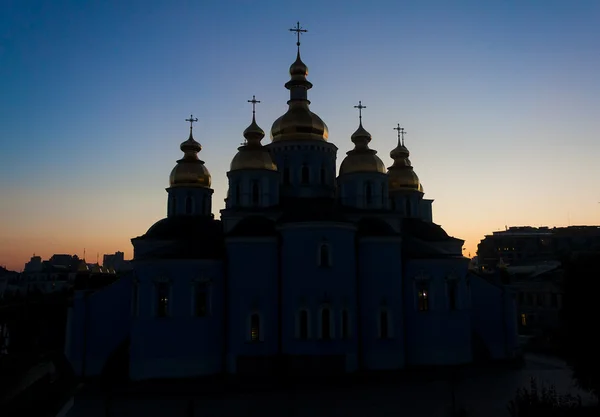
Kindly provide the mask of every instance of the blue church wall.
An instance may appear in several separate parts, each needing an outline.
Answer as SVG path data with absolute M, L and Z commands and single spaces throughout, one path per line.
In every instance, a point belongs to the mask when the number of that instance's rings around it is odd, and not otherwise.
M 367 209 L 382 209 L 387 208 L 389 196 L 388 193 L 388 178 L 386 174 L 378 173 L 352 173 L 343 175 L 338 178 L 339 190 L 339 198 L 343 206 L 348 206 Z M 370 186 L 370 197 L 367 199 L 367 186 Z
M 336 155 L 337 147 L 331 143 L 319 141 L 309 141 L 293 142 L 289 141 L 284 144 L 274 143 L 267 145 L 271 151 L 279 170 L 281 184 L 293 186 L 282 189 L 283 193 L 295 196 L 333 196 L 332 192 L 335 188 L 336 170 Z M 308 183 L 303 176 L 304 165 L 308 175 Z M 286 184 L 286 175 L 289 175 L 289 184 Z M 323 179 L 321 172 L 323 168 Z
M 130 377 L 135 380 L 151 377 L 159 378 L 170 377 L 187 377 L 217 373 L 223 371 L 223 267 L 221 261 L 205 260 L 178 260 L 142 261 L 135 261 L 134 268 L 139 279 L 137 286 L 137 302 L 134 296 L 130 356 Z M 200 290 L 200 285 L 206 292 L 206 307 L 202 314 L 198 314 L 196 292 Z M 166 305 L 164 318 L 160 316 L 160 291 L 165 291 L 168 301 Z
M 76 291 L 73 298 L 73 304 L 68 313 L 65 349 L 65 355 L 72 365 L 76 375 L 83 376 L 97 376 L 101 374 L 108 358 L 127 337 L 130 331 L 130 310 L 132 274 L 128 274 L 106 287 L 86 295 L 86 291 Z
M 395 369 L 404 368 L 404 350 L 405 342 L 403 330 L 402 270 L 401 251 L 401 239 L 397 237 L 390 238 L 374 237 L 366 237 L 359 240 L 359 288 L 362 349 L 363 362 L 361 368 L 371 370 Z M 383 310 L 387 315 L 388 325 L 387 338 L 385 329 L 382 329 L 381 316 Z
M 476 274 L 469 274 L 469 279 L 471 296 L 473 331 L 481 339 L 487 349 L 491 359 L 501 359 L 514 356 L 517 345 L 517 329 L 516 306 L 513 294 L 507 289 L 489 282 Z
M 351 225 L 330 223 L 298 223 L 285 225 L 281 229 L 282 245 L 283 327 L 283 347 L 284 353 L 295 355 L 337 355 L 356 354 L 356 318 L 355 314 L 356 290 L 355 248 L 354 243 L 355 229 Z M 324 308 L 329 309 L 330 317 L 330 337 L 323 339 L 321 317 Z M 305 341 L 301 336 L 299 326 L 300 314 L 303 309 L 308 313 L 308 336 Z M 350 336 L 342 339 L 341 316 L 344 310 L 348 311 L 350 332 Z M 320 266 L 320 245 L 327 245 L 329 252 L 329 265 Z M 350 357 L 348 367 L 354 368 Z
M 407 366 L 466 364 L 472 360 L 471 343 L 471 323 L 466 278 L 468 263 L 466 258 L 454 259 L 415 259 L 406 261 L 404 270 L 405 328 Z M 453 309 L 449 299 L 449 279 L 455 280 L 456 290 L 455 304 Z M 427 309 L 419 300 L 419 290 L 425 288 L 427 292 Z
M 228 172 L 229 184 L 228 194 L 226 204 L 227 208 L 240 207 L 268 207 L 278 204 L 279 198 L 279 186 L 280 174 L 276 171 L 260 170 L 238 170 Z M 253 194 L 253 189 L 255 181 L 258 186 L 258 197 L 256 200 Z
M 171 187 L 167 189 L 169 196 L 167 206 L 167 212 L 170 217 L 177 214 L 184 215 L 206 215 L 210 214 L 212 205 L 212 199 L 213 189 L 202 187 Z
M 277 353 L 278 345 L 278 241 L 277 237 L 255 238 L 232 237 L 227 239 L 227 250 L 228 258 L 235 261 L 229 262 L 227 283 L 228 287 L 228 371 L 233 373 L 237 370 L 237 356 L 258 356 L 273 355 Z M 254 313 L 259 315 L 259 322 L 257 340 L 252 340 L 251 317 Z

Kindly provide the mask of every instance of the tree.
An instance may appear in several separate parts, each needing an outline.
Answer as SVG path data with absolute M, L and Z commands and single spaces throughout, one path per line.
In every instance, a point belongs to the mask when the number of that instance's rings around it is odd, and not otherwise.
M 564 321 L 563 350 L 566 359 L 573 369 L 573 375 L 582 389 L 589 391 L 597 397 L 600 393 L 600 340 L 598 334 L 600 311 L 600 302 L 596 288 L 600 285 L 600 252 L 582 252 L 573 254 L 566 264 L 564 281 L 563 316 Z

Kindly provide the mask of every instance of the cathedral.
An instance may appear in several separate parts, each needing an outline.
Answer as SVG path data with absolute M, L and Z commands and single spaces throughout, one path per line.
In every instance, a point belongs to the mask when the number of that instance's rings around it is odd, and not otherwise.
M 390 153 L 393 163 L 388 169 L 370 146 L 372 137 L 362 124 L 362 102 L 358 103 L 359 124 L 350 139 L 354 145 L 336 169 L 337 148 L 330 140 L 326 123 L 310 110 L 308 68 L 300 57 L 300 26 L 296 26 L 298 53 L 289 70 L 287 111 L 271 124 L 270 143 L 263 144 L 265 133 L 255 120 L 255 97 L 251 122 L 243 132 L 244 142 L 232 159 L 227 176 L 229 185 L 225 206 L 218 219 L 213 215 L 210 163 L 200 159 L 202 146 L 193 134 L 194 117 L 189 117 L 190 135 L 180 146 L 183 155 L 170 173 L 166 217 L 132 240 L 134 248 L 133 271 L 107 287 L 90 294 L 76 294 L 69 313 L 66 353 L 78 375 L 102 375 L 120 353 L 127 356 L 128 375 L 132 380 L 191 377 L 220 374 L 334 374 L 464 364 L 480 360 L 508 360 L 516 355 L 516 322 L 513 296 L 501 285 L 491 283 L 468 270 L 469 260 L 462 256 L 463 240 L 449 236 L 432 218 L 432 200 L 424 197 L 424 188 L 410 162 L 403 129 L 398 124 L 398 144 Z

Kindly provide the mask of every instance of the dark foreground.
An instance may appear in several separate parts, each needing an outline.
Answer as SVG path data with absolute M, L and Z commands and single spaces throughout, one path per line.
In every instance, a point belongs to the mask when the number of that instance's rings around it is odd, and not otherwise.
M 577 390 L 568 369 L 562 361 L 548 357 L 528 355 L 522 369 L 507 366 L 501 367 L 471 368 L 455 370 L 407 372 L 398 377 L 363 380 L 314 381 L 306 380 L 288 381 L 276 385 L 264 380 L 249 381 L 242 386 L 216 382 L 210 385 L 204 383 L 184 382 L 175 383 L 157 382 L 112 387 L 112 395 L 96 384 L 90 384 L 81 390 L 64 410 L 67 417 L 126 416 L 183 416 L 226 416 L 230 417 L 245 416 L 296 416 L 317 417 L 336 416 L 361 417 L 398 416 L 409 417 L 414 416 L 447 417 L 454 402 L 456 408 L 465 407 L 469 412 L 469 416 L 508 417 L 507 404 L 514 396 L 517 388 L 529 386 L 530 379 L 534 377 L 542 384 L 554 384 L 559 392 L 568 392 L 582 395 L 584 404 L 592 404 L 592 398 Z

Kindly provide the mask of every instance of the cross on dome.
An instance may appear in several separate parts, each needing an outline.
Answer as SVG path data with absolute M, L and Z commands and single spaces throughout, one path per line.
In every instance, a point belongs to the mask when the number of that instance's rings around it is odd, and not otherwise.
M 190 132 L 193 128 L 193 124 L 194 122 L 198 122 L 198 118 L 193 118 L 193 114 L 192 116 L 191 114 L 189 119 L 185 119 L 185 121 L 190 122 Z
M 404 146 L 404 136 L 406 132 L 404 128 L 399 126 L 401 125 L 398 122 L 397 127 L 393 128 L 393 129 L 398 131 L 398 143 L 403 146 Z
M 296 27 L 294 28 L 289 29 L 289 31 L 294 32 L 296 32 L 297 36 L 297 45 L 299 48 L 300 44 L 300 36 L 302 33 L 306 33 L 307 31 L 306 29 L 302 29 L 298 20 Z
M 356 106 L 353 107 L 356 108 L 359 110 L 359 121 L 362 122 L 362 109 L 366 108 L 366 106 L 363 106 L 361 101 L 359 99 L 359 104 Z
M 257 103 L 259 103 L 261 102 L 255 99 L 255 95 L 254 94 L 252 100 L 247 100 L 247 102 L 252 103 L 253 115 L 254 117 L 255 113 L 255 107 Z

